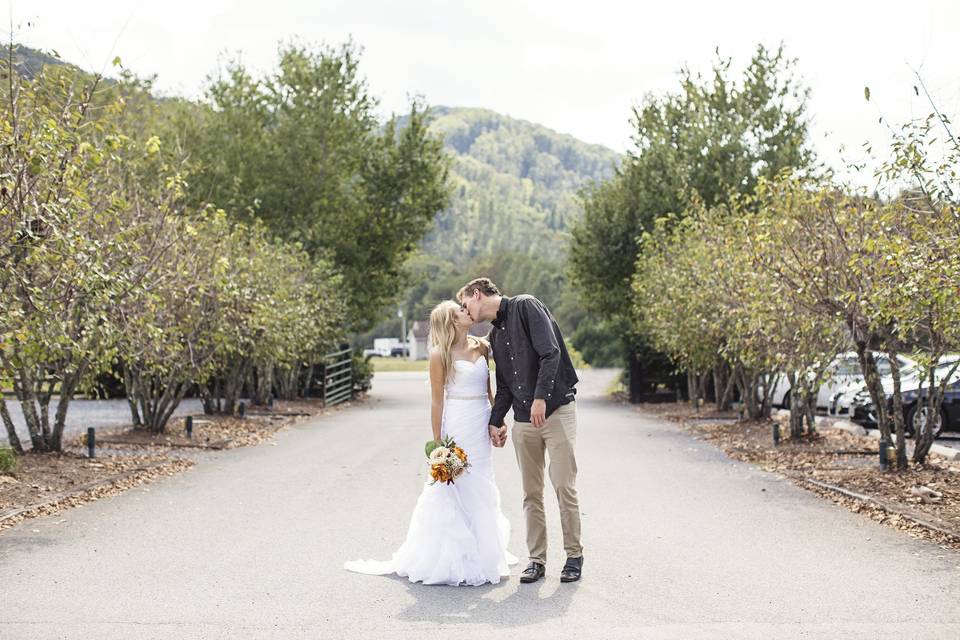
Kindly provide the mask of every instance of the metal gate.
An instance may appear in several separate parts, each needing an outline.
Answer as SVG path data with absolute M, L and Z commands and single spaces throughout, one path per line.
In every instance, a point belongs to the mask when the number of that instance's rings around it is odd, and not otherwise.
M 352 399 L 353 388 L 352 351 L 347 344 L 342 349 L 324 356 L 323 379 L 323 400 L 324 406 L 334 405 Z

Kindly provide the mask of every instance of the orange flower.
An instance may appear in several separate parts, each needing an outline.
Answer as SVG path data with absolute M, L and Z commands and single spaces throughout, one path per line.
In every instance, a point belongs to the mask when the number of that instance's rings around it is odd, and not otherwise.
M 451 478 L 448 468 L 444 464 L 431 465 L 431 477 L 437 482 L 448 482 Z
M 463 450 L 459 447 L 454 447 L 454 452 L 455 454 L 461 461 L 466 462 L 467 458 L 467 456 L 464 450 Z

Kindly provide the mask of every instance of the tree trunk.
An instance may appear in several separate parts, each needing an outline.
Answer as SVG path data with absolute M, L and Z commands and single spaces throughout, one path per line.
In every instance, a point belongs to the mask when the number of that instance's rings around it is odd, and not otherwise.
M 722 379 L 722 373 L 720 369 L 720 364 L 716 363 L 712 369 L 714 396 L 714 401 L 717 409 L 721 411 L 721 403 L 724 387 Z
M 286 368 L 280 368 L 275 370 L 275 378 L 277 397 L 284 399 L 291 400 L 295 400 L 301 387 L 300 383 L 301 375 L 304 370 L 304 366 L 299 363 Z M 309 381 L 309 375 L 312 365 L 308 365 L 311 367 L 306 369 L 306 377 Z
M 786 374 L 790 388 L 789 419 L 789 430 L 791 439 L 798 439 L 802 436 L 803 428 L 804 411 L 803 411 L 801 394 L 799 393 L 797 376 L 792 371 Z
M 713 379 L 716 407 L 718 411 L 726 411 L 730 409 L 730 404 L 732 397 L 733 384 L 732 375 L 727 375 L 726 366 L 723 361 L 718 361 L 713 368 Z
M 719 404 L 718 409 L 724 411 L 730 410 L 732 408 L 732 404 L 735 388 L 736 390 L 736 377 L 727 365 L 722 363 L 720 368 L 728 370 L 724 371 L 726 378 L 723 392 Z
M 12 420 L 4 397 L 0 393 L 0 414 L 5 426 L 10 446 L 16 454 L 22 455 L 24 452 L 20 439 L 16 431 L 15 426 Z
M 123 368 L 124 384 L 127 392 L 126 397 L 131 413 L 132 424 L 135 429 L 142 428 L 143 424 L 140 413 L 137 406 L 137 397 L 136 384 L 134 380 L 134 375 L 129 364 L 124 362 Z
M 239 356 L 227 369 L 225 373 L 223 389 L 223 404 L 221 412 L 227 415 L 233 415 L 242 390 L 243 385 L 250 363 L 248 359 Z
M 310 389 L 314 380 L 315 374 L 318 368 L 322 371 L 324 366 L 320 363 L 311 363 L 308 368 L 303 380 L 303 385 L 301 395 L 304 397 L 309 397 Z
M 758 393 L 760 377 L 738 365 L 738 374 L 741 380 L 739 384 L 742 392 L 741 400 L 749 418 L 754 419 L 763 417 L 762 405 Z
M 707 401 L 708 397 L 708 389 L 711 378 L 710 372 L 706 372 L 699 375 L 698 388 L 698 396 L 701 402 L 702 403 Z
M 265 405 L 272 391 L 274 384 L 274 374 L 275 368 L 272 364 L 262 363 L 255 368 L 255 378 L 254 391 L 251 395 L 251 403 L 257 405 Z
M 816 425 L 816 406 L 818 389 L 808 387 L 806 390 L 806 396 L 805 403 L 807 423 L 807 434 L 812 435 L 817 432 Z
M 689 401 L 691 405 L 695 410 L 699 411 L 699 398 L 696 372 L 691 371 L 687 371 L 687 385 Z
M 62 440 L 67 412 L 69 405 L 72 400 L 77 387 L 83 375 L 83 370 L 78 371 L 70 374 L 65 374 L 62 379 L 60 393 L 51 440 L 51 449 L 58 452 L 62 451 Z
M 182 400 L 191 383 L 184 380 L 185 376 L 181 370 L 173 370 L 163 378 L 141 372 L 134 366 L 127 367 L 129 384 L 127 393 L 134 396 L 131 406 L 133 411 L 139 411 L 142 426 L 156 433 L 163 433 L 170 418 Z
M 903 408 L 899 362 L 897 359 L 897 352 L 890 348 L 888 352 L 891 368 L 891 375 L 893 383 L 893 397 L 892 408 L 893 420 L 896 432 L 896 449 L 897 465 L 900 470 L 906 470 L 907 464 L 905 426 Z
M 916 464 L 924 464 L 927 456 L 932 446 L 934 439 L 933 421 L 929 417 L 937 415 L 931 411 L 935 407 L 939 412 L 940 406 L 935 395 L 939 389 L 934 380 L 934 369 L 932 366 L 928 373 L 927 386 L 928 390 L 926 407 L 927 413 L 927 418 L 924 422 L 920 431 L 914 433 L 915 445 L 913 459 Z M 919 406 L 920 399 L 918 396 L 918 410 Z
M 960 366 L 960 360 L 938 382 L 934 379 L 933 366 L 929 372 L 927 401 L 926 406 L 927 416 L 920 433 L 915 433 L 915 446 L 913 458 L 915 463 L 924 464 L 934 441 L 934 422 L 941 414 L 943 398 L 947 386 Z
M 891 432 L 886 407 L 886 396 L 884 392 L 874 357 L 868 348 L 868 343 L 864 340 L 856 340 L 856 349 L 865 381 L 865 385 L 869 391 L 876 415 L 878 427 L 880 431 L 881 438 L 892 444 Z
M 24 367 L 15 372 L 13 379 L 14 390 L 18 398 L 31 441 L 32 450 L 38 452 L 49 452 L 49 442 L 44 438 L 39 416 L 37 414 L 35 402 L 35 391 L 29 369 Z
M 221 377 L 217 376 L 205 384 L 201 386 L 201 397 L 205 415 L 212 415 L 221 411 L 222 385 Z

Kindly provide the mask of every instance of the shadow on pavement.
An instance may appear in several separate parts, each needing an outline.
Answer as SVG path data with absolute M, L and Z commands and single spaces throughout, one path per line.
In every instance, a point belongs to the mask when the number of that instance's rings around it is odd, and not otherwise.
M 515 575 L 497 585 L 486 585 L 478 587 L 427 586 L 408 582 L 405 578 L 394 577 L 395 580 L 407 582 L 408 593 L 416 600 L 400 612 L 397 618 L 408 621 L 454 624 L 460 623 L 481 624 L 504 628 L 521 627 L 561 618 L 567 611 L 581 583 L 559 584 L 549 581 L 542 581 L 533 585 L 523 585 Z M 505 586 L 514 590 L 507 597 L 500 600 L 489 596 L 503 590 Z M 554 591 L 545 595 L 553 586 Z

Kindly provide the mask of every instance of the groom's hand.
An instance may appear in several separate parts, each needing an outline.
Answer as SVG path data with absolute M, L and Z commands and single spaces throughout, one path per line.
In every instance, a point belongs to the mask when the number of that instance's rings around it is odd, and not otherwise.
M 532 404 L 531 409 L 531 422 L 533 426 L 538 428 L 542 427 L 545 421 L 546 405 L 544 399 L 535 399 Z
M 507 437 L 507 430 L 505 424 L 499 427 L 489 424 L 488 431 L 492 445 L 499 448 L 505 445 Z

